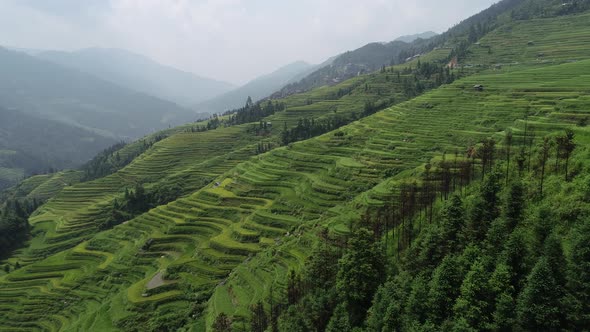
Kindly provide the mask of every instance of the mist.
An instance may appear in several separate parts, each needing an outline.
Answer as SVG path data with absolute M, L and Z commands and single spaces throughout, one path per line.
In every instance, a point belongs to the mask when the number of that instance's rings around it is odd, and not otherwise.
M 491 5 L 494 0 L 452 0 L 443 2 L 432 0 L 409 1 L 391 0 L 367 0 L 362 2 L 349 0 L 303 0 L 295 2 L 263 0 L 248 1 L 244 0 L 132 0 L 88 1 L 68 0 L 36 1 L 5 0 L 0 3 L 0 45 L 31 49 L 73 50 L 90 47 L 119 48 L 145 55 L 161 63 L 199 75 L 240 85 L 289 63 L 302 60 L 311 63 L 319 63 L 330 57 L 361 46 L 372 41 L 390 41 L 400 36 L 428 31 L 442 32 L 463 19 Z

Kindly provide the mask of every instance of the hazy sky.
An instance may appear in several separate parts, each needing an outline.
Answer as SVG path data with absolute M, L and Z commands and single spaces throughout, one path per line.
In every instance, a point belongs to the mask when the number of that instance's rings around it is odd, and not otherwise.
M 56 49 L 70 50 L 94 46 L 122 48 L 147 55 L 160 62 L 204 76 L 239 84 L 294 61 L 302 60 L 312 63 L 320 63 L 329 57 L 374 41 L 390 41 L 399 36 L 432 30 L 440 33 L 461 20 L 490 6 L 495 0 L 241 0 L 0 0 L 0 45 L 29 48 Z

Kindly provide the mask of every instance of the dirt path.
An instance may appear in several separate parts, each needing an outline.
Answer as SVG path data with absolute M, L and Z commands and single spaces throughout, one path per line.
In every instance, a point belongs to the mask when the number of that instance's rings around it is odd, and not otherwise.
M 159 287 L 165 284 L 166 283 L 164 279 L 163 278 L 163 271 L 160 271 L 147 283 L 146 288 L 149 290 Z

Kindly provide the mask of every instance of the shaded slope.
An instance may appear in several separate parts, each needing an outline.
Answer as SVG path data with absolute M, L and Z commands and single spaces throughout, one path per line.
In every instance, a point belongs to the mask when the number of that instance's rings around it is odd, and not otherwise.
M 7 171 L 0 173 L 0 190 L 13 185 L 23 177 L 47 172 L 53 169 L 74 168 L 85 162 L 101 150 L 117 141 L 115 140 L 84 129 L 54 121 L 42 119 L 19 111 L 0 108 L 0 168 Z M 21 176 L 10 176 L 10 174 L 18 174 Z
M 231 84 L 197 76 L 193 74 L 160 64 L 144 56 L 118 49 L 90 48 L 72 52 L 51 51 L 37 52 L 36 57 L 56 63 L 65 67 L 72 68 L 92 75 L 121 86 L 166 100 L 188 107 L 226 92 L 234 88 Z
M 194 113 L 169 102 L 150 96 L 129 90 L 87 74 L 32 57 L 25 54 L 0 48 L 0 70 L 4 78 L 0 81 L 0 98 L 4 107 L 13 108 L 49 119 L 57 120 L 98 132 L 104 135 L 136 138 L 156 130 L 196 119 Z

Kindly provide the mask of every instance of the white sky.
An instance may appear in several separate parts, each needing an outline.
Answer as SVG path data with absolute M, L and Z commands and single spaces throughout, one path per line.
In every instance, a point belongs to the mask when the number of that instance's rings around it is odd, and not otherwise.
M 94 46 L 121 48 L 149 56 L 159 62 L 192 72 L 199 75 L 240 84 L 292 62 L 302 60 L 312 63 L 319 63 L 334 55 L 357 48 L 374 41 L 390 41 L 402 35 L 418 33 L 431 30 L 440 33 L 462 20 L 490 6 L 495 0 L 298 0 L 0 0 L 0 45 L 29 48 L 70 50 Z

